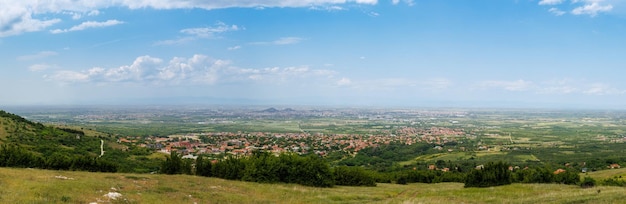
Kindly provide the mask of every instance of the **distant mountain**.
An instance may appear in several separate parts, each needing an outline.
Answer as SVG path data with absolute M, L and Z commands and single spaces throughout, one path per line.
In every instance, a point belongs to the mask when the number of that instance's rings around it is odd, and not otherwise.
M 281 111 L 275 108 L 272 107 L 267 109 L 261 111 L 261 112 L 266 113 L 277 113 Z
M 270 108 L 266 109 L 265 109 L 261 111 L 258 112 L 263 113 L 292 113 L 297 111 L 291 108 L 286 108 L 282 110 L 277 109 L 273 107 Z

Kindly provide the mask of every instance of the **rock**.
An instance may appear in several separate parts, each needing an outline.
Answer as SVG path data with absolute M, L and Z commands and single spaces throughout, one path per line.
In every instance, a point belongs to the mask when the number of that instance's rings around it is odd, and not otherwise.
M 122 194 L 121 194 L 117 192 L 110 192 L 106 194 L 105 193 L 104 197 L 108 197 L 108 198 L 113 200 L 117 200 L 117 199 L 122 197 Z

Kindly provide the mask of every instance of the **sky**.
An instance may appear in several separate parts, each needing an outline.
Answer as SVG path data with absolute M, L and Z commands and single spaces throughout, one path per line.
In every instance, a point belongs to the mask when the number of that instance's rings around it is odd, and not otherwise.
M 450 107 L 509 107 L 626 109 L 626 0 L 309 0 L 65 0 L 49 1 L 27 0 L 0 0 L 0 105 L 209 104 L 251 104 Z

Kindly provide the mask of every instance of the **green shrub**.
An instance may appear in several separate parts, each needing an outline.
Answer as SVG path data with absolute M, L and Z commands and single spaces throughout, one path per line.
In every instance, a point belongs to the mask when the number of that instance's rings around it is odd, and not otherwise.
M 375 179 L 372 174 L 368 172 L 361 167 L 354 167 L 340 166 L 334 168 L 333 177 L 334 175 L 334 180 L 336 185 L 351 186 L 376 186 Z

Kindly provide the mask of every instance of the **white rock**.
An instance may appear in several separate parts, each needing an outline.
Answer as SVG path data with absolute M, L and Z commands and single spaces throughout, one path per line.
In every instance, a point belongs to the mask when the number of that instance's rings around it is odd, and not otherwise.
M 121 194 L 117 192 L 110 192 L 106 194 L 105 193 L 104 197 L 109 197 L 107 198 L 115 200 L 122 197 L 122 194 Z

